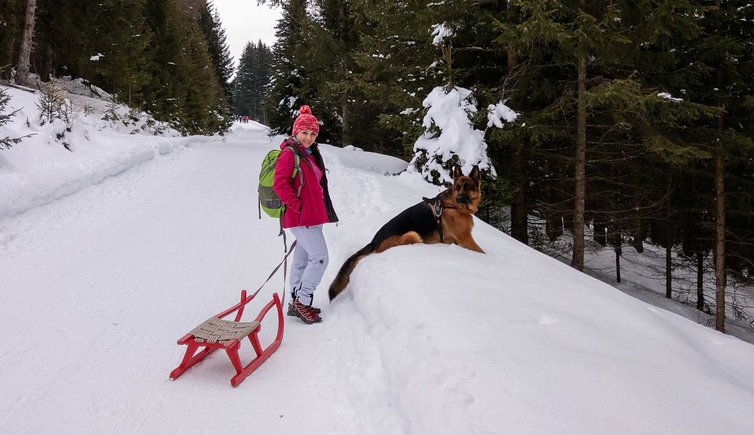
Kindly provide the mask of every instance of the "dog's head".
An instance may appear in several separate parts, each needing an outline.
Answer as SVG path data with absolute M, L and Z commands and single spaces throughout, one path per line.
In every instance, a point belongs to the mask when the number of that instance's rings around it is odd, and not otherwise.
M 452 200 L 457 206 L 459 211 L 473 214 L 477 211 L 481 198 L 481 175 L 478 166 L 474 166 L 471 172 L 468 176 L 463 175 L 460 166 L 456 165 L 453 169 L 453 183 L 450 189 L 450 196 Z

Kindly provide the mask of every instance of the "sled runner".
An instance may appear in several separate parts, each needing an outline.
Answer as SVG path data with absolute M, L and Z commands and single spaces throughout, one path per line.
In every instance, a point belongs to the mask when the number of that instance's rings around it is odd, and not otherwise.
M 242 290 L 240 302 L 224 311 L 208 319 L 177 341 L 177 344 L 187 346 L 186 352 L 180 365 L 170 373 L 170 379 L 175 380 L 190 368 L 218 349 L 224 349 L 228 356 L 236 372 L 230 381 L 233 388 L 237 386 L 275 352 L 281 344 L 284 331 L 284 319 L 282 311 L 282 304 L 278 294 L 274 293 L 271 301 L 266 304 L 254 320 L 250 322 L 241 322 L 245 307 L 255 297 L 257 293 L 247 296 L 246 290 Z M 266 315 L 274 307 L 278 316 L 278 328 L 276 338 L 270 345 L 263 349 L 259 341 L 258 334 L 261 329 L 261 322 Z M 247 336 L 256 355 L 247 365 L 243 366 L 239 356 L 239 350 L 241 342 Z M 234 321 L 222 319 L 236 312 Z M 204 348 L 197 353 L 200 347 Z
M 274 353 L 279 347 L 282 341 L 284 330 L 284 319 L 282 309 L 283 302 L 277 292 L 272 294 L 272 300 L 265 305 L 254 320 L 250 322 L 240 322 L 246 305 L 250 303 L 283 265 L 283 290 L 281 294 L 285 295 L 285 284 L 287 276 L 287 258 L 293 252 L 297 242 L 294 241 L 281 260 L 258 289 L 252 294 L 248 296 L 246 290 L 241 291 L 240 302 L 210 318 L 192 330 L 177 341 L 177 345 L 187 345 L 186 352 L 179 366 L 170 373 L 170 379 L 175 380 L 193 366 L 218 349 L 224 349 L 237 373 L 231 379 L 231 386 L 236 387 Z M 276 338 L 270 345 L 263 349 L 258 338 L 262 320 L 274 306 L 279 321 Z M 247 365 L 243 366 L 240 360 L 239 351 L 241 341 L 248 337 L 256 356 Z M 236 312 L 234 321 L 222 319 Z

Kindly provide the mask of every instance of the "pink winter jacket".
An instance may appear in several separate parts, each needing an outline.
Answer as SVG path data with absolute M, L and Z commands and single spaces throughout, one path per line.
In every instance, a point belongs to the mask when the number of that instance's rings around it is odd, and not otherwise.
M 302 226 L 313 226 L 330 222 L 325 199 L 326 195 L 320 180 L 324 176 L 323 170 L 318 167 L 312 155 L 308 155 L 304 147 L 291 139 L 286 139 L 280 146 L 282 151 L 276 163 L 273 189 L 278 196 L 285 205 L 285 209 L 282 219 L 282 228 L 288 228 Z M 301 151 L 300 156 L 307 156 L 300 158 L 299 170 L 303 172 L 304 185 L 300 192 L 300 198 L 297 194 L 301 183 L 299 174 L 292 178 L 294 166 L 294 154 L 293 150 L 285 148 L 287 143 L 292 143 Z M 308 165 L 304 158 L 308 159 Z

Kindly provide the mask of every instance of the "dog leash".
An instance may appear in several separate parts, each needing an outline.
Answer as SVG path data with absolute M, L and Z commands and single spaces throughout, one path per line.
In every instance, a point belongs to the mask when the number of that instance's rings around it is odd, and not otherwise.
M 257 295 L 276 273 L 283 264 L 285 264 L 283 271 L 284 279 L 281 305 L 283 305 L 285 300 L 286 291 L 287 271 L 287 260 L 288 256 L 292 253 L 296 245 L 297 241 L 295 239 L 281 261 L 272 271 L 266 280 L 262 284 L 251 296 L 252 300 Z

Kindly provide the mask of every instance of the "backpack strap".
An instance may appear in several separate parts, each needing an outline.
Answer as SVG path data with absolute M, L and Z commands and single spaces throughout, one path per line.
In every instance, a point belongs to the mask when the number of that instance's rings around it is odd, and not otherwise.
M 285 148 L 290 148 L 294 156 L 294 169 L 292 174 L 292 178 L 296 178 L 295 177 L 298 172 L 300 184 L 297 192 L 297 196 L 300 197 L 300 193 L 304 183 L 303 173 L 300 169 L 300 163 L 302 159 L 311 169 L 311 164 L 308 158 L 302 155 L 301 151 L 296 145 L 296 144 L 286 140 L 286 144 Z
M 301 171 L 300 164 L 302 158 L 304 158 L 305 163 L 311 168 L 311 164 L 308 158 L 304 157 L 296 144 L 286 139 L 286 144 L 283 149 L 289 148 L 293 154 L 294 158 L 294 167 L 291 178 L 295 178 L 298 173 L 300 184 L 297 193 L 297 197 L 301 197 L 300 193 L 304 183 L 303 171 Z M 283 228 L 282 221 L 284 213 L 281 213 L 279 219 L 280 229 L 279 236 L 283 235 L 284 248 L 286 252 L 288 252 L 285 232 Z M 291 248 L 293 248 L 292 244 Z
M 297 197 L 301 197 L 300 193 L 304 183 L 303 173 L 300 169 L 300 156 L 294 152 L 294 168 L 292 174 L 292 178 L 296 178 L 295 177 L 298 172 L 300 184 L 297 193 Z

